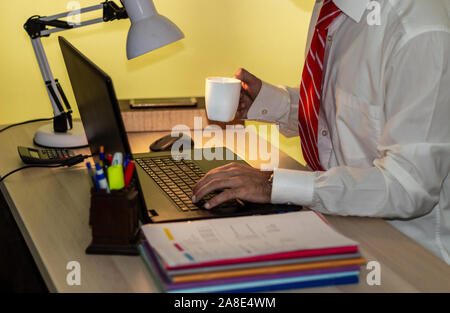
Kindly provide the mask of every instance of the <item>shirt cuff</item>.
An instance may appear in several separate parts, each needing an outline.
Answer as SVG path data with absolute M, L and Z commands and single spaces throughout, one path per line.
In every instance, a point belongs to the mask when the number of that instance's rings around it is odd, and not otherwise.
M 271 202 L 274 204 L 293 204 L 306 206 L 310 206 L 313 204 L 314 188 L 316 173 L 303 171 L 283 169 L 275 169 L 274 174 L 271 198 Z
M 258 95 L 255 99 L 248 112 L 247 117 L 248 119 L 257 120 L 276 121 L 282 116 L 289 110 L 289 106 L 290 100 L 289 93 L 285 90 L 281 88 L 262 82 L 261 90 Z

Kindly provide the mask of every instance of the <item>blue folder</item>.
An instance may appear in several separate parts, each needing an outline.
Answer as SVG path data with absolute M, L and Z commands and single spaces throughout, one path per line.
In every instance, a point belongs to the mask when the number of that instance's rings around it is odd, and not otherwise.
M 168 291 L 170 293 L 200 293 L 223 292 L 250 292 L 271 291 L 313 287 L 344 284 L 358 283 L 359 271 L 352 271 L 350 272 L 334 273 L 330 274 L 316 275 L 297 277 L 269 280 L 256 281 L 222 285 L 209 286 Z

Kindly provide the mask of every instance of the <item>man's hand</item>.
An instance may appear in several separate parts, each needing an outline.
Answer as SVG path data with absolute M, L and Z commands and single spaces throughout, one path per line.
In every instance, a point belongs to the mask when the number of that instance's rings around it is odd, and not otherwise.
M 258 203 L 270 203 L 271 199 L 271 185 L 268 180 L 272 172 L 258 170 L 249 166 L 236 163 L 231 163 L 224 166 L 212 170 L 197 182 L 193 189 L 193 196 L 192 200 L 195 204 L 208 194 L 213 192 L 223 190 L 222 192 L 207 202 L 204 207 L 210 209 L 227 201 L 237 199 Z
M 236 119 L 243 119 L 247 118 L 247 114 L 250 108 L 261 89 L 262 81 L 244 69 L 240 68 L 236 73 L 234 77 L 242 81 L 242 85 L 240 97 L 239 106 L 236 115 Z

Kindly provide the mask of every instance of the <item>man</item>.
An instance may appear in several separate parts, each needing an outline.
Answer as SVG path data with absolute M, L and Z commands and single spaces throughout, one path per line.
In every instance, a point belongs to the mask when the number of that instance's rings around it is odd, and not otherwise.
M 306 206 L 316 211 L 331 214 L 380 217 L 392 219 L 391 223 L 450 264 L 450 74 L 449 70 L 450 42 L 450 0 L 379 0 L 374 3 L 381 8 L 379 26 L 368 22 L 368 5 L 374 5 L 373 1 L 365 0 L 317 0 L 311 23 L 306 59 L 300 89 L 270 86 L 243 69 L 235 75 L 244 82 L 238 117 L 276 121 L 284 128 L 300 131 L 303 155 L 313 172 L 305 172 L 275 169 L 272 184 L 268 178 L 272 173 L 234 164 L 213 170 L 197 183 L 193 191 L 193 202 L 216 190 L 225 190 L 208 202 L 205 207 L 210 208 L 230 199 L 237 198 L 257 202 L 292 203 Z

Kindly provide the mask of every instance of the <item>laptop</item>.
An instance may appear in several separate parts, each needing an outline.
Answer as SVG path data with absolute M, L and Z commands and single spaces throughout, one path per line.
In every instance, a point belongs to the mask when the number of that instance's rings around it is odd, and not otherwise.
M 227 155 L 234 155 L 234 160 L 196 160 L 192 157 L 195 153 L 194 149 L 182 152 L 173 158 L 171 151 L 132 154 L 111 77 L 102 70 L 79 51 L 63 37 L 59 37 L 59 42 L 87 138 L 92 154 L 98 154 L 100 146 L 104 146 L 106 153 L 121 152 L 125 155 L 131 155 L 136 164 L 136 184 L 139 189 L 141 208 L 141 218 L 144 223 L 152 222 L 154 223 L 183 221 L 209 218 L 265 214 L 295 211 L 302 207 L 284 205 L 256 204 L 239 201 L 229 202 L 215 209 L 207 210 L 202 207 L 204 200 L 198 204 L 192 203 L 190 196 L 194 185 L 204 174 L 213 169 L 231 162 L 245 162 L 229 150 Z M 222 149 L 225 157 L 225 148 L 216 148 Z M 214 195 L 207 195 L 206 200 Z

